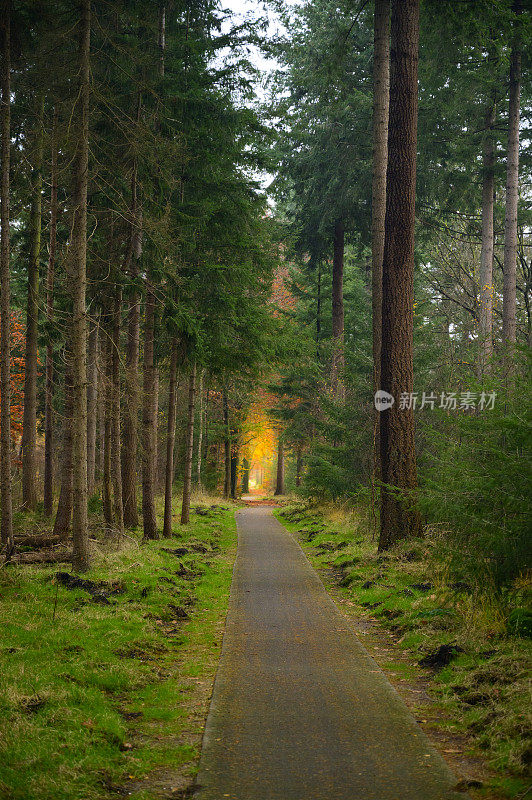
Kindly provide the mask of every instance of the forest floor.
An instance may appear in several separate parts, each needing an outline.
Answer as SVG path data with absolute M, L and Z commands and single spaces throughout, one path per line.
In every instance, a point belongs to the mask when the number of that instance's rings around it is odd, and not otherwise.
M 532 644 L 529 640 L 507 635 L 502 608 L 487 598 L 474 597 L 465 585 L 449 583 L 431 558 L 429 541 L 406 542 L 385 556 L 377 554 L 366 513 L 297 502 L 273 511 L 283 524 L 294 533 L 338 607 L 343 611 L 360 640 L 398 691 L 431 741 L 435 744 L 472 799 L 532 798 L 530 771 L 532 756 L 532 722 L 530 714 L 530 663 Z
M 175 538 L 140 544 L 140 534 L 130 535 L 119 544 L 98 530 L 97 516 L 92 517 L 94 566 L 78 585 L 69 575 L 70 565 L 28 565 L 8 564 L 0 568 L 0 655 L 3 665 L 0 674 L 0 799 L 8 800 L 98 800 L 128 796 L 140 800 L 164 797 L 188 797 L 197 765 L 205 720 L 220 650 L 236 546 L 234 506 L 210 499 L 193 503 L 190 524 L 176 530 Z M 45 524 L 35 517 L 33 527 Z M 26 514 L 25 528 L 33 526 Z

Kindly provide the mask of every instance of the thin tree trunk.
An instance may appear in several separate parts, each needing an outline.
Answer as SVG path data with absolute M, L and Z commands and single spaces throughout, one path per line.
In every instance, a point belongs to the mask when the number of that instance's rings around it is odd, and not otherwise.
M 334 232 L 333 265 L 332 282 L 332 325 L 333 349 L 331 379 L 331 386 L 332 394 L 340 399 L 343 397 L 343 381 L 338 377 L 343 368 L 344 360 L 343 346 L 344 342 L 344 317 L 343 284 L 344 258 L 345 234 L 343 221 L 339 220 L 335 223 Z
M 302 449 L 301 445 L 297 445 L 296 462 L 296 476 L 295 483 L 296 487 L 300 487 L 301 483 L 302 465 Z
M 276 478 L 275 496 L 282 495 L 284 494 L 284 444 L 282 438 L 279 438 L 278 445 L 277 461 Z
M 242 494 L 249 494 L 249 485 L 250 463 L 248 458 L 243 458 L 242 467 L 243 467 L 242 478 Z
M 521 80 L 521 48 L 520 41 L 516 40 L 512 49 L 510 69 L 509 104 L 509 117 L 505 221 L 504 265 L 503 308 L 503 327 L 502 332 L 503 342 L 512 343 L 516 342 L 516 274 L 517 252 L 517 225 L 519 161 L 520 84 Z M 514 12 L 520 13 L 521 9 L 521 2 L 514 2 Z
M 189 395 L 188 410 L 184 476 L 183 493 L 182 499 L 181 524 L 188 524 L 190 511 L 191 482 L 193 454 L 194 422 L 196 379 L 196 363 L 194 363 L 189 380 Z
M 0 348 L 1 352 L 0 377 L 0 459 L 1 513 L 0 536 L 2 544 L 10 548 L 13 542 L 11 461 L 11 424 L 10 403 L 11 399 L 10 340 L 10 244 L 9 240 L 10 228 L 10 111 L 11 99 L 10 80 L 11 62 L 10 58 L 11 48 L 10 22 L 11 16 L 11 0 L 1 0 L 0 28 L 2 52 L 1 69 L 1 152 L 2 159 L 1 196 L 0 299 Z
M 223 412 L 224 434 L 224 485 L 223 494 L 225 499 L 229 499 L 230 495 L 231 479 L 231 436 L 229 424 L 229 412 L 227 391 L 224 387 L 222 395 Z
M 87 402 L 87 488 L 89 497 L 93 495 L 95 490 L 96 448 L 97 424 L 98 378 L 98 350 L 99 324 L 98 320 L 94 319 L 90 321 L 89 331 L 87 365 L 88 369 Z
M 420 519 L 413 505 L 417 483 L 413 408 L 401 408 L 400 398 L 402 393 L 410 394 L 413 390 L 413 294 L 417 113 L 417 84 L 419 21 L 419 0 L 392 0 L 391 90 L 390 95 L 385 243 L 383 262 L 383 288 L 381 368 L 381 384 L 383 389 L 395 398 L 395 403 L 381 414 L 381 467 L 382 473 L 380 551 L 401 539 L 420 533 Z
M 142 493 L 143 535 L 145 539 L 159 539 L 157 528 L 155 509 L 155 472 L 157 441 L 157 381 L 154 346 L 155 332 L 155 308 L 156 300 L 151 282 L 148 277 L 146 284 L 145 326 L 144 343 L 143 400 L 142 437 Z
M 124 534 L 124 523 L 122 493 L 122 483 L 120 450 L 121 446 L 120 423 L 120 328 L 121 306 L 121 292 L 117 287 L 115 295 L 112 326 L 111 377 L 111 468 L 113 491 L 113 499 L 114 523 L 120 535 Z
M 177 374 L 179 355 L 178 341 L 174 338 L 172 345 L 170 364 L 168 410 L 166 448 L 165 487 L 165 501 L 164 514 L 163 537 L 168 538 L 172 536 L 172 495 L 174 471 L 174 456 L 176 429 L 177 409 Z
M 125 406 L 124 413 L 122 474 L 124 511 L 124 520 L 126 527 L 131 528 L 138 526 L 137 486 L 138 413 L 140 396 L 139 377 L 140 304 L 139 291 L 134 287 L 139 277 L 139 268 L 142 251 L 142 219 L 138 199 L 137 172 L 138 167 L 135 159 L 131 186 L 132 204 L 131 257 L 129 267 L 133 288 L 131 292 L 128 311 L 125 382 L 128 401 Z M 137 111 L 137 122 L 140 122 L 140 107 L 141 101 L 139 96 Z
M 30 248 L 28 266 L 25 366 L 23 424 L 22 441 L 22 509 L 34 512 L 37 502 L 36 475 L 36 440 L 37 406 L 38 316 L 39 273 L 41 242 L 42 194 L 42 167 L 44 144 L 43 122 L 44 108 L 44 97 L 41 93 L 37 101 L 36 123 L 37 127 L 31 183 L 31 204 L 29 225 L 30 233 Z
M 374 380 L 374 393 L 380 389 L 380 371 L 382 328 L 382 269 L 384 249 L 385 229 L 387 152 L 389 105 L 390 61 L 390 0 L 375 0 L 374 21 L 373 105 L 373 163 L 372 186 L 372 324 Z M 378 480 L 380 476 L 380 413 L 374 410 L 374 478 Z
M 89 567 L 90 556 L 88 532 L 87 497 L 87 382 L 86 357 L 87 334 L 86 327 L 86 274 L 87 218 L 88 147 L 90 44 L 90 0 L 81 0 L 79 64 L 79 89 L 74 117 L 78 119 L 78 132 L 73 174 L 74 182 L 74 216 L 72 228 L 72 280 L 73 314 L 72 336 L 73 348 L 73 566 L 74 571 L 86 571 Z
M 49 330 L 47 338 L 46 359 L 45 394 L 45 445 L 44 468 L 44 513 L 47 517 L 53 514 L 53 466 L 54 444 L 54 422 L 53 405 L 54 383 L 53 344 Z M 51 146 L 51 181 L 50 214 L 49 256 L 47 268 L 46 297 L 46 316 L 48 327 L 52 326 L 54 314 L 54 288 L 57 230 L 57 192 L 58 170 L 57 120 L 58 118 L 57 107 L 54 108 Z
M 231 498 L 235 500 L 237 495 L 238 472 L 239 454 L 239 449 L 237 444 L 234 441 L 231 448 L 231 470 L 230 474 L 231 486 Z
M 65 355 L 67 362 L 65 370 L 64 389 L 65 396 L 63 414 L 62 441 L 61 480 L 61 485 L 53 532 L 66 540 L 70 528 L 72 513 L 72 496 L 73 476 L 72 469 L 73 417 L 72 360 L 72 354 L 68 351 Z
M 480 321 L 479 330 L 480 336 L 479 369 L 480 374 L 484 373 L 493 350 L 492 329 L 493 289 L 494 216 L 495 157 L 495 152 L 493 138 L 493 130 L 495 123 L 495 102 L 491 101 L 486 113 L 485 124 L 486 133 L 484 138 L 482 159 L 483 165 L 482 198 L 482 231 L 480 277 Z
M 108 526 L 112 526 L 113 522 L 112 493 L 112 481 L 111 477 L 112 461 L 112 417 L 111 406 L 112 402 L 111 397 L 111 374 L 112 370 L 111 363 L 112 356 L 111 351 L 112 344 L 107 337 L 105 344 L 104 351 L 104 364 L 105 362 L 103 425 L 104 432 L 103 449 L 102 480 L 102 493 L 103 513 L 104 519 Z
M 320 364 L 320 354 L 321 332 L 321 305 L 322 301 L 321 294 L 321 261 L 319 261 L 317 268 L 317 282 L 316 327 L 316 353 L 317 363 Z
M 203 386 L 204 370 L 201 368 L 199 377 L 198 394 L 199 407 L 198 420 L 198 432 L 197 453 L 196 476 L 198 490 L 201 491 L 202 487 L 201 468 L 202 470 L 202 454 L 203 432 L 203 426 L 204 422 L 203 417 Z

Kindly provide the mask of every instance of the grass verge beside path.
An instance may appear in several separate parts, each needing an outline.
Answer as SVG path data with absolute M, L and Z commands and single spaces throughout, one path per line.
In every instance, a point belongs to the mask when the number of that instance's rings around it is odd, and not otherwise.
M 192 510 L 190 525 L 177 529 L 175 538 L 140 544 L 134 537 L 121 550 L 100 551 L 83 587 L 69 587 L 70 578 L 57 578 L 58 567 L 8 566 L 0 569 L 0 798 L 7 800 L 101 800 L 125 795 L 140 800 L 162 797 L 186 797 L 196 768 L 205 718 L 219 656 L 236 547 L 234 508 L 211 501 Z
M 407 541 L 385 554 L 378 554 L 367 523 L 362 514 L 333 507 L 310 507 L 301 501 L 273 512 L 296 537 L 340 608 L 352 620 L 353 629 L 399 691 L 430 738 L 434 741 L 459 777 L 464 776 L 462 786 L 473 798 L 531 798 L 532 732 L 530 693 L 530 669 L 532 646 L 530 639 L 507 635 L 507 610 L 487 597 L 475 596 L 468 586 L 448 581 L 443 568 L 432 559 L 430 540 Z M 528 588 L 522 587 L 523 598 Z

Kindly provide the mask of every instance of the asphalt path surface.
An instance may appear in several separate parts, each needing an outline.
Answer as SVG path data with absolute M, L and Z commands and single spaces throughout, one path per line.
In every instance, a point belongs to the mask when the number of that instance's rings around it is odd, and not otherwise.
M 195 796 L 200 800 L 427 800 L 464 800 L 464 794 L 452 791 L 457 780 L 425 736 L 389 682 L 350 629 L 349 623 L 334 604 L 296 541 L 265 506 L 239 511 L 237 518 L 239 541 L 222 652 L 205 731 Z

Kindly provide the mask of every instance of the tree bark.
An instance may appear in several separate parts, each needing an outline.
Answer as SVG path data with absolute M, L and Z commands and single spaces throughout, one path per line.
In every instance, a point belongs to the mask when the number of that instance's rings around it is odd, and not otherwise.
M 231 468 L 230 472 L 231 490 L 231 498 L 235 501 L 237 494 L 238 473 L 239 453 L 239 448 L 236 442 L 233 442 L 231 449 Z
M 295 483 L 296 487 L 300 487 L 301 483 L 302 465 L 303 467 L 302 460 L 302 449 L 301 445 L 297 445 L 296 464 L 296 476 Z
M 96 452 L 98 384 L 98 351 L 99 323 L 97 319 L 92 319 L 89 328 L 87 365 L 88 369 L 87 402 L 87 489 L 89 498 L 93 495 L 95 490 Z
M 10 32 L 11 10 L 11 0 L 1 0 L 0 29 L 2 53 L 1 68 L 1 154 L 2 158 L 1 191 L 1 214 L 0 221 L 1 235 L 0 258 L 0 421 L 0 462 L 1 512 L 0 537 L 2 545 L 11 548 L 13 541 L 11 462 L 11 426 L 10 403 L 11 399 L 10 340 L 10 209 L 10 116 L 11 94 L 10 83 L 11 61 L 11 36 Z
M 45 388 L 45 445 L 44 468 L 44 513 L 47 517 L 53 514 L 53 467 L 54 445 L 54 421 L 53 404 L 54 382 L 53 345 L 50 330 L 47 337 Z M 50 214 L 49 256 L 47 268 L 46 291 L 46 317 L 49 328 L 52 324 L 54 315 L 54 292 L 57 227 L 57 213 L 58 209 L 57 196 L 58 166 L 57 122 L 58 116 L 57 107 L 54 108 L 51 145 L 51 181 Z
M 321 261 L 319 261 L 317 268 L 316 309 L 316 355 L 317 363 L 319 366 L 320 360 L 321 330 L 321 306 L 322 302 L 321 291 Z
M 30 234 L 30 248 L 28 265 L 25 366 L 23 424 L 22 441 L 22 510 L 34 511 L 37 503 L 36 472 L 37 383 L 38 339 L 39 275 L 41 240 L 42 204 L 42 167 L 44 143 L 43 123 L 44 107 L 44 95 L 40 94 L 37 100 L 36 124 L 37 128 L 34 146 L 34 161 L 32 165 L 31 186 L 31 204 L 29 224 Z
M 158 408 L 157 387 L 157 379 L 154 348 L 155 340 L 155 324 L 156 300 L 151 281 L 148 276 L 146 283 L 145 327 L 144 340 L 143 402 L 142 437 L 142 495 L 143 535 L 145 539 L 159 539 L 157 528 L 155 509 L 155 472 L 157 445 L 157 412 Z
M 120 424 L 120 328 L 121 306 L 121 291 L 117 286 L 115 293 L 112 328 L 111 373 L 111 468 L 113 491 L 113 509 L 114 523 L 120 535 L 124 534 L 124 523 L 122 493 L 121 461 L 120 452 L 121 445 Z
M 521 58 L 521 46 L 519 41 L 516 37 L 511 53 L 509 91 L 509 120 L 507 158 L 506 202 L 505 213 L 504 268 L 503 303 L 503 327 L 502 332 L 503 342 L 516 343 L 516 274 L 517 252 L 517 217 L 519 188 L 518 184 L 519 170 L 519 130 L 520 108 Z M 518 14 L 521 10 L 521 2 L 514 2 L 514 12 Z
M 231 434 L 229 424 L 229 412 L 227 391 L 224 387 L 222 394 L 223 417 L 224 429 L 224 485 L 223 494 L 225 499 L 229 499 L 230 495 L 231 481 Z
M 372 185 L 372 326 L 373 348 L 374 392 L 380 389 L 380 371 L 382 328 L 382 270 L 385 234 L 386 192 L 387 150 L 388 130 L 390 67 L 390 0 L 375 0 L 374 21 L 373 105 L 373 162 Z M 380 413 L 374 410 L 374 479 L 380 479 Z
M 483 166 L 482 195 L 482 229 L 480 279 L 480 295 L 479 332 L 480 336 L 479 371 L 481 375 L 485 372 L 493 351 L 492 328 L 493 293 L 493 262 L 494 240 L 494 199 L 495 177 L 495 152 L 493 138 L 493 130 L 495 123 L 495 102 L 491 100 L 485 116 L 485 135 L 483 146 L 482 162 Z
M 400 409 L 400 395 L 413 392 L 413 286 L 417 119 L 417 81 L 419 26 L 419 0 L 392 0 L 391 90 L 390 95 L 385 242 L 383 265 L 382 343 L 381 352 L 381 387 L 395 398 L 395 404 L 381 413 L 381 468 L 382 472 L 380 550 L 386 549 L 398 540 L 418 534 L 420 530 L 419 516 L 413 505 L 417 483 L 413 409 Z
M 139 380 L 140 299 L 136 286 L 139 276 L 139 268 L 142 251 L 142 219 L 138 198 L 137 173 L 138 166 L 135 159 L 131 186 L 132 204 L 131 257 L 129 267 L 133 287 L 130 294 L 128 313 L 125 382 L 128 399 L 124 411 L 122 476 L 124 509 L 124 522 L 127 528 L 135 527 L 139 524 L 137 501 L 137 459 L 138 437 L 138 415 L 140 395 Z M 140 95 L 137 110 L 137 122 L 140 122 Z
M 87 198 L 88 166 L 90 39 L 90 0 L 81 0 L 79 63 L 79 92 L 77 96 L 74 118 L 77 118 L 78 129 L 76 151 L 73 170 L 74 188 L 73 198 L 74 214 L 72 229 L 72 281 L 73 315 L 72 335 L 73 351 L 73 570 L 84 571 L 89 568 L 90 555 L 88 533 L 87 496 L 87 436 L 86 303 Z
M 165 499 L 163 533 L 163 537 L 168 538 L 172 536 L 172 497 L 174 470 L 174 456 L 176 429 L 177 409 L 177 374 L 179 355 L 178 341 L 174 338 L 172 345 L 170 364 L 168 408 L 166 449 L 165 484 Z
M 331 380 L 331 387 L 332 395 L 341 399 L 343 395 L 343 382 L 338 375 L 342 372 L 344 361 L 344 355 L 343 351 L 344 341 L 344 317 L 343 284 L 344 258 L 345 236 L 344 223 L 339 219 L 334 226 L 333 261 L 332 284 L 332 328 L 333 346 Z
M 276 479 L 275 496 L 282 495 L 284 494 L 284 444 L 281 438 L 279 438 L 278 445 L 277 465 L 276 474 Z
M 65 397 L 63 415 L 61 477 L 61 485 L 53 532 L 66 540 L 70 528 L 72 513 L 72 488 L 73 484 L 72 461 L 72 452 L 73 402 L 71 353 L 67 350 L 66 356 L 67 362 L 65 371 L 64 390 Z
M 202 491 L 202 452 L 204 416 L 203 401 L 203 387 L 204 371 L 202 368 L 199 375 L 198 396 L 199 405 L 198 418 L 198 430 L 197 453 L 196 475 L 196 479 L 198 490 Z
M 184 480 L 183 489 L 181 519 L 180 520 L 181 524 L 188 524 L 189 520 L 190 508 L 191 484 L 193 453 L 194 424 L 195 402 L 196 378 L 196 363 L 194 362 L 189 379 L 189 391 L 185 459 Z
M 112 481 L 111 477 L 112 461 L 112 422 L 111 399 L 111 362 L 112 356 L 111 352 L 112 344 L 107 337 L 104 348 L 105 376 L 104 388 L 105 390 L 103 402 L 104 407 L 103 412 L 103 426 L 104 430 L 103 449 L 102 480 L 102 494 L 103 512 L 104 520 L 108 526 L 113 526 L 112 489 Z
M 249 494 L 249 484 L 250 464 L 248 458 L 243 458 L 242 467 L 243 467 L 242 478 L 242 494 Z

